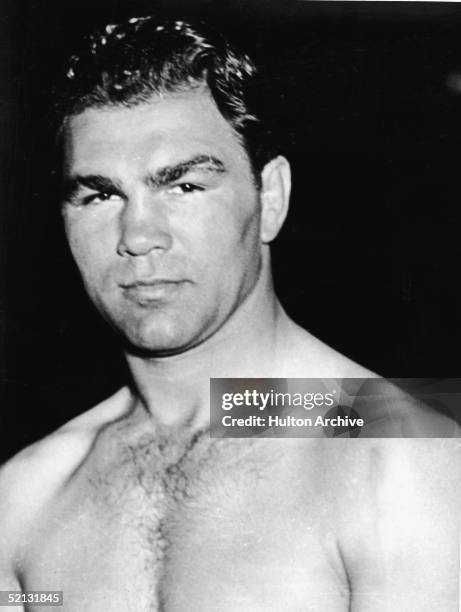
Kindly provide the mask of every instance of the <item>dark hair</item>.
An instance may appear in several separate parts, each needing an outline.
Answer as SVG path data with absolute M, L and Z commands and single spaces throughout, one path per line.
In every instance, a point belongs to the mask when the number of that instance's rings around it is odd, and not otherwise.
M 258 183 L 261 169 L 274 155 L 271 144 L 271 131 L 261 118 L 261 113 L 255 114 L 253 107 L 258 87 L 255 81 L 256 67 L 248 56 L 234 47 L 220 34 L 203 23 L 193 27 L 190 23 L 149 17 L 131 18 L 123 24 L 110 24 L 84 39 L 82 49 L 70 58 L 63 83 L 59 84 L 59 93 L 55 108 L 60 132 L 68 117 L 78 114 L 89 108 L 109 106 L 133 106 L 147 101 L 154 95 L 190 90 L 206 84 L 220 112 L 232 127 L 247 152 L 254 175 Z

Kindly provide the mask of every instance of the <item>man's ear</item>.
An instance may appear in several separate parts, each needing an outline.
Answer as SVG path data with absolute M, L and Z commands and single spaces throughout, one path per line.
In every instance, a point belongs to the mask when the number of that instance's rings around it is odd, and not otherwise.
M 290 165 L 286 158 L 282 156 L 278 156 L 267 163 L 261 173 L 261 239 L 263 243 L 269 243 L 276 237 L 282 226 L 286 217 L 288 210 L 291 187 L 291 176 Z

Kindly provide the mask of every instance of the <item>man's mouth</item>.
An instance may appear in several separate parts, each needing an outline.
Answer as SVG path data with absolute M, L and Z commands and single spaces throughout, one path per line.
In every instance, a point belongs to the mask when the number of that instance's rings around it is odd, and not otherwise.
M 124 295 L 127 299 L 140 305 L 145 305 L 174 297 L 187 281 L 183 280 L 159 279 L 154 279 L 150 280 L 139 280 L 125 284 L 121 284 Z

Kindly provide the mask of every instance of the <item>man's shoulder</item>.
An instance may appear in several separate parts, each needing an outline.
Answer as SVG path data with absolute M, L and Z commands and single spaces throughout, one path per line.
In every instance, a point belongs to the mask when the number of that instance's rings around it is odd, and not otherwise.
M 381 378 L 343 380 L 343 384 L 356 384 L 347 390 L 352 394 L 349 400 L 324 416 L 344 419 L 363 419 L 364 425 L 355 429 L 341 423 L 323 427 L 326 437 L 315 440 L 315 457 L 308 458 L 318 466 L 319 487 L 329 496 L 331 492 L 342 508 L 341 514 L 351 526 L 347 508 L 353 513 L 366 512 L 371 517 L 385 508 L 401 509 L 405 499 L 414 510 L 419 503 L 433 503 L 437 498 L 453 510 L 461 505 L 461 429 L 458 423 L 416 399 L 388 380 Z
M 429 484 L 432 481 L 440 484 L 445 481 L 461 478 L 461 438 L 425 438 L 369 437 L 371 438 L 341 439 L 329 439 L 317 442 L 324 469 L 328 463 L 330 469 L 321 471 L 328 481 L 325 485 L 338 487 L 342 483 L 347 490 L 353 491 L 355 484 L 367 494 L 382 488 L 385 484 L 390 487 L 401 484 L 407 479 L 420 479 Z
M 123 416 L 128 411 L 132 396 L 128 387 L 123 387 L 114 394 L 94 407 L 84 412 L 73 419 L 60 428 L 56 433 L 85 432 L 93 432 Z
M 460 439 L 386 438 L 329 440 L 324 452 L 322 473 L 328 477 L 325 496 L 333 507 L 331 521 L 334 525 L 341 556 L 346 567 L 353 593 L 364 609 L 375 609 L 384 588 L 387 588 L 390 609 L 446 610 L 453 609 L 459 579 L 456 561 L 459 555 L 459 530 L 461 443 Z M 429 597 L 428 601 L 423 601 L 424 596 Z
M 377 438 L 439 438 L 444 439 L 461 437 L 461 429 L 459 425 L 454 419 L 431 407 L 428 399 L 415 388 L 404 383 L 402 388 L 399 384 L 408 382 L 400 379 L 390 380 L 382 378 L 369 379 L 349 382 L 358 382 L 353 408 L 364 420 L 365 424 L 361 433 L 362 437 Z
M 323 502 L 328 502 L 339 541 L 348 557 L 349 564 L 357 569 L 361 568 L 365 558 L 377 560 L 373 552 L 378 545 L 389 558 L 396 558 L 405 547 L 414 551 L 424 534 L 438 534 L 438 541 L 431 544 L 432 549 L 441 553 L 451 540 L 458 536 L 459 512 L 461 505 L 461 440 L 436 438 L 361 438 L 355 439 L 333 439 L 321 441 L 318 456 L 318 485 L 321 489 Z M 385 541 L 380 539 L 382 533 L 386 533 Z
M 284 378 L 304 378 L 335 379 L 334 384 L 340 384 L 346 400 L 346 406 L 354 410 L 355 416 L 363 418 L 364 422 L 361 437 L 406 438 L 461 438 L 461 427 L 452 419 L 427 405 L 425 395 L 418 399 L 418 389 L 408 380 L 402 389 L 399 385 L 399 380 L 385 379 L 355 362 L 318 339 L 299 326 L 290 321 L 286 327 L 286 351 Z M 348 430 L 343 436 L 350 437 Z M 339 438 L 342 433 L 334 432 Z
M 22 528 L 32 520 L 86 457 L 91 448 L 97 434 L 104 426 L 120 418 L 127 409 L 130 395 L 128 389 L 123 388 L 108 399 L 70 421 L 52 433 L 22 450 L 0 467 L 0 520 L 3 525 L 7 524 L 12 534 L 15 530 L 15 523 Z

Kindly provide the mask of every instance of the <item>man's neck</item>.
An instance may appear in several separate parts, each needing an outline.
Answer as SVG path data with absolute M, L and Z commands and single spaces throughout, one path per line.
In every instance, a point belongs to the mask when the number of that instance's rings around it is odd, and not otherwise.
M 207 427 L 209 420 L 209 379 L 222 377 L 245 378 L 273 377 L 276 370 L 276 363 L 283 334 L 282 328 L 286 324 L 287 318 L 275 296 L 270 275 L 262 275 L 246 299 L 215 334 L 201 344 L 178 355 L 160 358 L 143 358 L 132 355 L 126 355 L 132 376 L 137 408 L 147 410 L 155 424 L 174 430 L 196 431 Z

